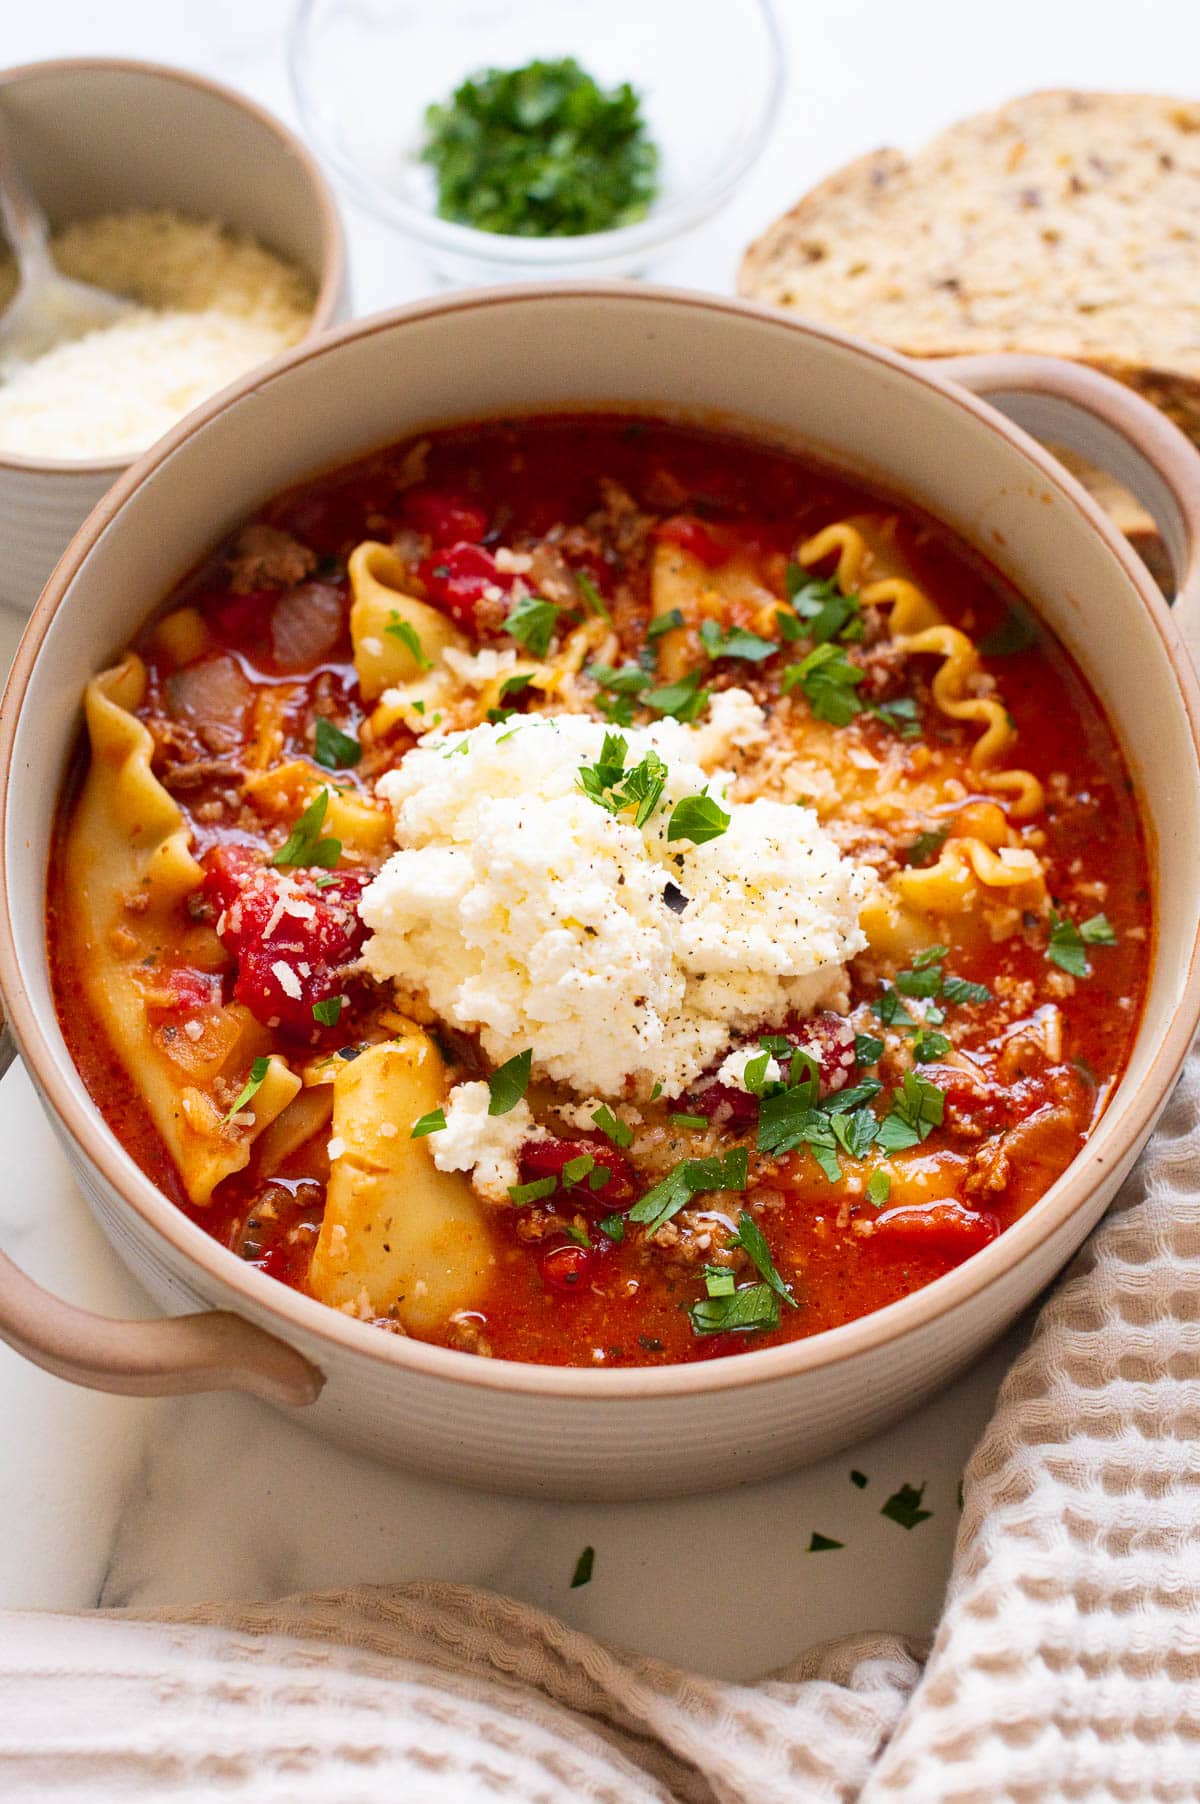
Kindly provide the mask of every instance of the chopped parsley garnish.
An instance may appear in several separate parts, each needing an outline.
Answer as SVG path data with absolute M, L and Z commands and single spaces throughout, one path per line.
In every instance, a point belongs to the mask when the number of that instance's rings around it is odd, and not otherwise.
M 731 815 L 722 809 L 715 800 L 706 794 L 683 797 L 675 806 L 670 817 L 667 834 L 668 842 L 686 838 L 696 844 L 704 843 L 722 835 L 730 825 Z
M 561 1175 L 564 1185 L 574 1185 L 579 1183 L 595 1169 L 595 1160 L 592 1154 L 586 1152 L 567 1162 L 563 1167 Z
M 863 1159 L 877 1138 L 879 1124 L 870 1109 L 863 1107 L 848 1113 L 833 1111 L 829 1117 L 829 1124 L 838 1145 L 847 1156 L 856 1159 Z
M 593 1575 L 595 1555 L 594 1547 L 589 1545 L 582 1550 L 577 1560 L 569 1588 L 577 1588 L 589 1584 Z
M 843 594 L 834 579 L 809 580 L 800 566 L 790 563 L 787 572 L 788 595 L 797 616 L 806 623 L 805 634 L 815 646 L 839 639 L 843 642 L 862 640 L 864 625 L 860 604 L 856 594 Z
M 535 657 L 545 657 L 554 636 L 561 608 L 537 595 L 526 595 L 516 603 L 503 622 L 503 628 Z
M 556 1177 L 551 1175 L 523 1184 L 509 1187 L 508 1194 L 514 1205 L 520 1207 L 553 1195 L 557 1187 L 558 1181 Z
M 586 1229 L 578 1227 L 573 1223 L 565 1222 L 562 1225 L 562 1230 L 573 1244 L 586 1249 L 591 1246 L 590 1238 Z
M 359 762 L 362 756 L 362 748 L 358 739 L 342 730 L 324 716 L 318 716 L 315 723 L 314 744 L 314 760 L 326 768 L 334 770 L 351 768 Z
M 490 1097 L 488 1112 L 489 1117 L 496 1117 L 509 1113 L 525 1095 L 531 1076 L 532 1050 L 527 1048 L 498 1067 L 488 1078 Z
M 1046 953 L 1048 959 L 1073 976 L 1088 977 L 1091 971 L 1085 949 L 1087 945 L 1111 946 L 1117 943 L 1116 935 L 1105 915 L 1099 914 L 1077 925 L 1071 918 L 1051 910 L 1051 931 Z
M 653 685 L 653 676 L 636 664 L 627 664 L 618 668 L 604 663 L 593 663 L 585 667 L 584 674 L 600 687 L 619 695 L 636 695 Z
M 890 1174 L 882 1169 L 877 1169 L 871 1173 L 867 1182 L 866 1189 L 867 1200 L 877 1208 L 882 1208 L 888 1201 L 890 1197 L 892 1181 Z
M 253 1061 L 247 1082 L 223 1118 L 221 1125 L 227 1123 L 253 1100 L 267 1077 L 270 1063 L 268 1056 L 260 1056 Z
M 674 608 L 654 618 L 647 627 L 645 637 L 648 642 L 652 642 L 667 632 L 684 627 L 685 623 L 684 617 L 680 608 Z
M 615 1145 L 620 1148 L 626 1148 L 631 1144 L 633 1137 L 633 1130 L 617 1118 L 606 1104 L 602 1104 L 592 1113 L 592 1120 L 603 1134 Z
M 607 622 L 611 624 L 612 616 L 608 606 L 591 577 L 585 571 L 575 570 L 574 575 L 576 585 L 587 606 Z
M 929 1063 L 944 1057 L 951 1049 L 951 1040 L 939 1031 L 919 1025 L 913 1035 L 911 1042 L 914 1059 L 919 1063 Z
M 924 1483 L 918 1488 L 904 1482 L 883 1504 L 879 1513 L 909 1530 L 932 1516 L 933 1512 L 920 1507 L 926 1487 Z
M 899 1151 L 921 1144 L 943 1119 L 945 1093 L 933 1083 L 910 1071 L 905 1074 L 900 1087 L 893 1093 L 889 1113 L 879 1125 L 878 1144 L 887 1152 Z
M 704 1269 L 704 1279 L 707 1296 L 711 1298 L 732 1295 L 736 1290 L 735 1274 L 730 1268 L 707 1265 Z
M 1003 656 L 1012 655 L 1029 649 L 1038 643 L 1036 630 L 1026 616 L 1010 608 L 998 626 L 977 641 L 977 649 L 983 656 Z
M 422 1138 L 434 1133 L 444 1131 L 447 1125 L 444 1108 L 440 1107 L 423 1116 L 414 1124 L 410 1132 L 410 1139 Z
M 969 981 L 947 973 L 943 980 L 941 995 L 946 1001 L 956 1005 L 981 1004 L 991 1000 L 991 992 L 986 985 Z
M 619 1214 L 613 1213 L 599 1220 L 597 1224 L 598 1230 L 614 1243 L 619 1243 L 624 1240 L 625 1230 L 624 1219 Z
M 337 1024 L 346 998 L 340 995 L 315 1002 L 312 1006 L 312 1014 L 314 1021 L 325 1026 L 333 1026 Z
M 694 1333 L 700 1336 L 733 1331 L 759 1331 L 777 1329 L 780 1323 L 779 1298 L 766 1282 L 735 1290 L 732 1294 L 705 1298 L 691 1305 L 688 1313 Z
M 756 1268 L 762 1280 L 791 1308 L 797 1308 L 798 1304 L 774 1265 L 766 1239 L 751 1215 L 743 1210 L 739 1217 L 737 1235 L 729 1244 L 740 1246 L 747 1254 Z
M 907 865 L 912 866 L 922 865 L 940 851 L 949 835 L 944 831 L 926 831 L 919 835 L 908 848 L 905 855 Z
M 866 1488 L 869 1482 L 867 1475 L 857 1469 L 852 1469 L 849 1475 L 851 1483 L 857 1488 L 862 1489 Z
M 642 696 L 643 704 L 657 713 L 675 718 L 685 724 L 693 723 L 707 707 L 711 691 L 701 685 L 700 672 L 694 672 L 671 684 L 648 691 Z
M 617 815 L 630 808 L 634 809 L 634 823 L 639 827 L 645 825 L 660 801 L 668 774 L 667 767 L 657 753 L 649 751 L 638 765 L 626 771 L 625 762 L 628 752 L 628 743 L 622 734 L 606 733 L 596 765 L 580 767 L 578 785 L 585 795 L 612 814 Z
M 385 633 L 400 640 L 410 652 L 421 670 L 429 670 L 433 668 L 432 661 L 425 652 L 418 634 L 411 622 L 402 619 L 397 610 L 392 609 L 389 622 L 384 629 Z
M 855 691 L 865 678 L 863 670 L 850 662 L 833 643 L 817 645 L 798 665 L 789 666 L 783 671 L 782 686 L 785 693 L 797 687 L 802 690 L 815 717 L 843 727 L 862 711 L 863 704 Z
M 321 830 L 328 808 L 331 792 L 323 788 L 302 813 L 284 844 L 273 855 L 269 863 L 276 867 L 315 867 L 331 868 L 337 864 L 342 850 L 341 842 L 333 837 L 321 837 Z
M 812 1552 L 843 1549 L 844 1545 L 841 1541 L 828 1537 L 813 1530 L 807 1552 Z
M 748 1172 L 748 1155 L 746 1147 L 734 1146 L 724 1156 L 682 1160 L 635 1203 L 629 1212 L 629 1219 L 645 1225 L 647 1236 L 651 1236 L 684 1207 L 692 1195 L 715 1190 L 745 1190 Z
M 448 100 L 426 108 L 427 139 L 420 156 L 436 171 L 439 216 L 483 231 L 523 237 L 575 236 L 614 229 L 644 218 L 657 191 L 658 151 L 647 130 L 637 92 L 628 82 L 604 89 L 574 58 L 535 59 L 515 69 L 486 68 L 459 84 Z
M 916 699 L 908 695 L 891 700 L 869 704 L 871 712 L 902 739 L 911 740 L 920 737 L 921 729 L 919 711 Z
M 856 1033 L 854 1044 L 854 1055 L 856 1063 L 863 1066 L 870 1066 L 876 1064 L 882 1056 L 884 1049 L 884 1042 L 872 1035 Z
M 707 619 L 700 626 L 699 637 L 711 661 L 722 658 L 759 662 L 773 655 L 779 648 L 778 643 L 741 628 L 723 629 L 715 620 Z
M 706 1116 L 681 1113 L 673 1113 L 668 1117 L 672 1124 L 681 1128 L 699 1130 L 708 1127 L 708 1120 Z

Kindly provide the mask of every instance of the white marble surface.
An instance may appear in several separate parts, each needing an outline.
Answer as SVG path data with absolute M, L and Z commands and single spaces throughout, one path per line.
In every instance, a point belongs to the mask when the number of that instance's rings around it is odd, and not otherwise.
M 273 1595 L 298 1588 L 429 1576 L 470 1580 L 524 1597 L 589 1630 L 715 1673 L 755 1675 L 829 1635 L 869 1626 L 924 1632 L 935 1622 L 957 1524 L 956 1485 L 1018 1335 L 925 1410 L 874 1441 L 799 1475 L 739 1492 L 654 1506 L 550 1506 L 462 1492 L 333 1451 L 292 1420 L 243 1399 L 216 1396 L 153 1403 L 77 1391 L 0 1350 L 0 1606 L 63 1608 Z M 949 0 L 779 0 L 792 50 L 791 92 L 775 142 L 731 209 L 655 268 L 660 278 L 727 291 L 741 245 L 804 187 L 842 160 L 881 142 L 913 144 L 957 115 L 1037 85 L 1173 88 L 1200 70 L 1200 11 L 1191 0 L 1147 0 L 1133 16 L 1124 0 L 1013 0 L 987 17 Z M 36 8 L 0 0 L 0 55 L 10 64 L 73 53 L 126 54 L 190 66 L 234 84 L 291 119 L 283 56 L 286 0 L 45 0 Z M 0 1085 L 0 1242 L 35 1278 L 76 1302 L 107 1313 L 148 1314 L 151 1308 L 100 1237 L 18 1067 Z M 418 253 L 347 206 L 357 310 L 367 311 L 425 292 L 431 281 Z M 878 1514 L 884 1498 L 902 1482 L 924 1483 L 932 1517 L 909 1532 Z M 568 1588 L 575 1560 L 585 1543 L 596 1547 L 595 1578 L 585 1589 Z M 0 663 L 11 655 L 21 623 L 0 616 Z M 846 1542 L 844 1552 L 806 1553 L 813 1530 Z M 868 1475 L 866 1490 L 850 1484 L 852 1467 Z

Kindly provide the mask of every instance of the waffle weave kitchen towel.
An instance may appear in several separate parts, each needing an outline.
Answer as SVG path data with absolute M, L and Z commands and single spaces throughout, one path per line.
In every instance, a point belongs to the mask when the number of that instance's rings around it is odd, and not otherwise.
M 521 1604 L 463 1587 L 426 1583 L 159 1613 L 153 1620 L 120 1614 L 0 1616 L 0 1794 L 5 1800 L 267 1804 L 855 1804 L 1171 1804 L 1200 1799 L 1200 1058 L 1195 1049 L 1157 1135 L 1115 1205 L 1043 1310 L 1031 1344 L 1012 1370 L 966 1476 L 964 1512 L 944 1614 L 929 1652 L 888 1635 L 864 1635 L 826 1646 L 753 1685 L 718 1682 L 594 1641 Z

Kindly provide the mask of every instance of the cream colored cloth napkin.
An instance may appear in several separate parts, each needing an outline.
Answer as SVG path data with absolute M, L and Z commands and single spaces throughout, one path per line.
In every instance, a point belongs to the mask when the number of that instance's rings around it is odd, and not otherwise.
M 1200 1060 L 1196 1049 L 1156 1138 L 1119 1200 L 1046 1307 L 966 1474 L 964 1512 L 944 1616 L 929 1656 L 889 1635 L 864 1635 L 823 1647 L 755 1685 L 717 1682 L 596 1642 L 523 1605 L 464 1587 L 425 1583 L 163 1613 L 151 1621 L 123 1615 L 0 1615 L 0 1799 L 231 1801 L 240 1804 L 753 1804 L 1058 1804 L 1171 1804 L 1200 1799 Z

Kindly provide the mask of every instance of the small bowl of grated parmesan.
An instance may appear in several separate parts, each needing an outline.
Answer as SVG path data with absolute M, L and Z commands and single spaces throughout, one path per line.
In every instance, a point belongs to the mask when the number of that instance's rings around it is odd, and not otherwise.
M 73 532 L 121 472 L 189 412 L 216 392 L 342 317 L 346 309 L 344 243 L 336 208 L 319 168 L 298 140 L 270 115 L 228 89 L 181 71 L 139 63 L 96 59 L 49 62 L 0 73 L 0 106 L 27 181 L 51 222 L 51 254 L 62 273 L 120 295 L 132 303 L 113 322 L 28 360 L 0 362 L 0 527 L 7 553 L 0 571 L 0 603 L 28 612 Z M 17 291 L 16 264 L 0 238 L 0 311 Z

